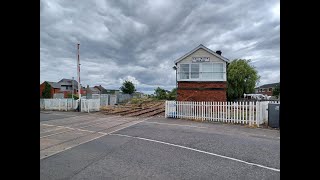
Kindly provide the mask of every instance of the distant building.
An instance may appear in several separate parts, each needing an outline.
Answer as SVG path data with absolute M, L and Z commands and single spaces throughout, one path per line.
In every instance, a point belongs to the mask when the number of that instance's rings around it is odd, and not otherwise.
M 262 94 L 270 96 L 272 96 L 273 92 L 273 91 L 275 88 L 280 86 L 280 83 L 281 82 L 277 83 L 266 84 L 255 88 L 255 93 L 258 94 Z
M 46 82 L 51 86 L 50 90 L 51 88 L 50 93 L 51 91 L 51 97 L 49 98 L 52 98 L 55 93 L 60 93 L 60 84 L 55 82 L 44 81 L 41 85 L 40 83 L 40 97 L 42 97 L 42 93 L 45 87 L 45 82 Z
M 99 85 L 100 86 L 95 86 L 93 87 L 99 90 L 101 94 L 107 94 L 107 91 L 103 86 Z
M 78 82 L 76 80 L 68 79 L 62 79 L 57 83 L 60 84 L 61 88 L 60 91 L 72 92 L 72 89 L 76 91 L 77 93 L 78 89 Z
M 51 98 L 55 97 L 54 96 L 54 94 L 59 94 L 63 93 L 64 98 L 67 98 L 68 96 L 68 94 L 72 94 L 72 89 L 73 91 L 73 93 L 76 94 L 78 93 L 78 83 L 76 80 L 68 79 L 64 79 L 66 78 L 62 79 L 58 82 L 53 82 L 45 81 L 41 84 L 40 85 L 40 97 L 42 97 L 42 91 L 43 91 L 45 86 L 45 82 L 48 82 L 51 86 Z

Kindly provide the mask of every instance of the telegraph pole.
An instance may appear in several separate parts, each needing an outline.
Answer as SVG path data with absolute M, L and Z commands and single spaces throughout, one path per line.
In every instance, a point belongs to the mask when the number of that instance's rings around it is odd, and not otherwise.
M 80 90 L 81 92 L 80 79 L 80 56 L 79 58 L 80 54 L 79 48 L 80 44 L 78 42 L 77 47 L 78 52 L 77 59 L 78 57 L 77 62 L 77 67 L 78 71 L 77 69 L 78 77 L 78 93 L 79 101 L 81 99 L 81 95 Z
M 78 110 L 80 113 L 81 109 L 81 92 L 80 77 L 80 53 L 79 48 L 80 44 L 78 42 L 77 47 L 77 52 L 78 50 L 77 57 L 77 67 L 78 83 L 78 95 L 79 99 L 78 104 L 79 102 L 78 106 Z
M 74 92 L 73 93 L 74 89 L 73 87 L 74 77 L 72 77 L 72 78 L 72 100 L 73 98 L 73 94 Z

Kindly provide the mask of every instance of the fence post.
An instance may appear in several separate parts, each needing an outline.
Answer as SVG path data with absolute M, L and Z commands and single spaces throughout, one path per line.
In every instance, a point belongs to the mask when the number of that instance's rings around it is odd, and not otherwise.
M 198 119 L 200 116 L 199 103 L 200 102 L 196 102 L 197 116 Z
M 60 110 L 60 100 L 62 99 L 59 99 L 59 112 Z
M 180 118 L 180 102 L 178 101 L 176 102 L 177 106 L 177 118 Z
M 224 116 L 224 103 L 222 100 L 221 105 L 221 109 L 222 109 L 221 113 L 221 117 L 226 123 L 227 121 Z
M 240 100 L 240 118 L 238 122 L 242 122 L 240 121 L 242 120 L 244 115 L 242 114 L 244 114 L 244 110 L 243 106 L 244 102 L 243 101 L 241 102 Z
M 185 118 L 185 101 L 182 101 L 181 104 L 181 110 L 182 114 L 181 112 L 181 118 Z
M 178 110 L 177 101 L 174 101 L 174 107 L 175 109 L 174 118 L 178 118 L 177 117 Z
M 197 102 L 194 102 L 194 119 L 197 119 L 198 115 L 197 110 Z
M 90 101 L 87 101 L 87 106 L 88 114 L 90 112 L 89 108 L 90 108 L 89 104 L 90 106 Z
M 239 118 L 239 102 L 237 102 L 239 101 L 235 102 L 236 112 L 236 114 L 234 123 L 237 123 Z
M 196 108 L 194 100 L 192 103 L 193 111 L 193 119 L 196 119 Z
M 257 126 L 258 124 L 258 115 L 257 117 L 258 113 L 258 101 L 255 101 L 254 103 L 255 113 L 255 117 L 253 123 L 254 124 L 255 122 Z
M 165 118 L 167 118 L 167 101 L 165 101 Z
M 213 118 L 212 118 L 214 122 L 215 120 L 215 104 L 217 103 L 213 102 L 213 108 L 212 112 L 213 114 Z
M 210 105 L 210 109 L 209 107 L 210 113 L 210 121 L 212 121 L 212 109 L 213 105 L 212 107 L 213 102 L 211 100 Z
M 230 115 L 229 109 L 230 111 L 229 103 L 227 100 L 226 105 L 226 118 L 228 122 L 231 122 L 229 118 L 229 113 Z
M 187 101 L 186 104 L 186 106 L 187 118 L 190 119 L 190 107 L 189 103 L 191 102 Z
M 249 120 L 249 127 L 251 124 L 251 100 L 249 103 L 249 117 L 248 122 Z
M 227 122 L 228 122 L 227 115 L 227 102 L 224 101 L 223 103 L 224 105 L 224 109 L 223 107 L 224 110 L 224 114 L 223 112 L 224 118 L 226 121 Z
M 201 118 L 203 122 L 204 119 L 204 102 L 202 100 L 201 105 Z
M 217 105 L 217 112 L 216 110 L 217 114 L 217 120 L 219 123 L 220 119 L 219 113 L 220 107 L 219 109 L 220 102 L 218 100 Z

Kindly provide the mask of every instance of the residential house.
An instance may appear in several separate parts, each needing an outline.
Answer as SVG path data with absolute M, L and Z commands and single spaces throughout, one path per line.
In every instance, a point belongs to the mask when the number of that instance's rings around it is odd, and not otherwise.
M 52 98 L 55 93 L 60 93 L 60 84 L 55 82 L 44 81 L 41 85 L 40 83 L 40 97 L 42 97 L 42 93 L 45 87 L 45 82 L 46 82 L 51 86 L 50 90 L 51 88 L 50 92 L 51 90 L 51 97 L 49 98 Z
M 42 92 L 45 86 L 45 82 L 48 82 L 51 86 L 51 98 L 53 98 L 54 94 L 61 93 L 63 93 L 64 98 L 67 98 L 68 96 L 68 94 L 72 94 L 72 93 L 72 89 L 74 91 L 73 93 L 76 94 L 78 93 L 78 82 L 74 80 L 70 79 L 62 79 L 58 82 L 52 82 L 46 81 L 41 84 L 40 85 L 40 97 L 42 97 Z
M 100 85 L 99 86 L 95 86 L 93 87 L 99 90 L 101 94 L 107 94 L 107 90 L 103 87 Z
M 78 91 L 78 82 L 76 80 L 68 79 L 62 79 L 57 83 L 59 83 L 61 87 L 60 90 L 62 92 L 70 93 L 71 95 L 73 89 L 74 93 L 77 93 Z
M 85 95 L 87 99 L 92 99 L 92 95 L 100 94 L 100 90 L 97 88 L 93 87 L 89 87 L 89 86 L 88 84 L 86 90 L 85 88 L 86 94 Z
M 276 87 L 280 87 L 280 83 L 281 82 L 277 83 L 266 84 L 255 88 L 255 93 L 258 94 L 262 94 L 270 96 L 272 96 L 273 92 L 273 91 Z
M 223 53 L 220 51 L 215 52 L 200 44 L 200 45 L 186 54 L 174 61 L 175 64 L 174 69 L 176 70 L 177 92 L 177 101 L 227 101 L 227 96 L 226 94 L 227 86 L 226 67 L 229 62 L 229 60 L 221 55 Z
M 87 85 L 86 92 L 86 94 L 100 94 L 100 90 L 97 88 L 93 87 L 89 87 L 89 85 Z

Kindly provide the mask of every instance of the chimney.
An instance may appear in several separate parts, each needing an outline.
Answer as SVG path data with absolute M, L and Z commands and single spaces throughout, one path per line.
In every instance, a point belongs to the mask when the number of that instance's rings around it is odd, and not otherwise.
M 215 52 L 221 56 L 222 52 L 219 50 L 218 50 Z

